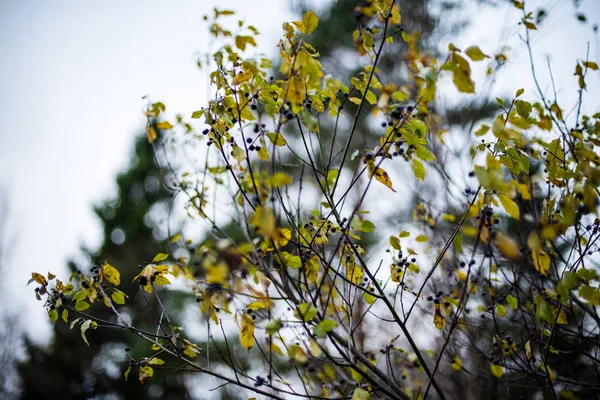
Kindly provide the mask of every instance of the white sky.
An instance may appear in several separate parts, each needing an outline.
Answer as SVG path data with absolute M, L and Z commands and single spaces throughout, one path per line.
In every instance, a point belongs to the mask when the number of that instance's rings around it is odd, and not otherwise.
M 202 16 L 219 2 L 198 0 L 164 2 L 155 0 L 117 1 L 56 1 L 0 0 L 0 40 L 2 51 L 0 66 L 0 108 L 2 115 L 0 138 L 0 188 L 10 201 L 10 226 L 18 245 L 12 249 L 9 280 L 1 279 L 10 287 L 5 302 L 14 308 L 28 310 L 23 321 L 28 330 L 46 338 L 49 331 L 46 314 L 29 289 L 23 289 L 32 272 L 65 272 L 66 259 L 76 253 L 82 242 L 93 248 L 100 245 L 101 227 L 92 211 L 92 205 L 115 195 L 115 175 L 127 166 L 134 137 L 144 126 L 142 95 L 166 103 L 168 112 L 188 115 L 205 103 L 206 79 L 195 66 L 195 54 L 205 49 L 208 41 Z M 550 18 L 534 36 L 544 91 L 549 87 L 544 57 L 550 55 L 560 94 L 572 104 L 575 98 L 574 58 L 585 58 L 586 46 L 590 40 L 590 59 L 599 61 L 598 40 L 593 38 L 591 25 L 600 19 L 600 0 L 583 0 L 581 9 L 591 19 L 586 25 L 575 22 L 573 4 L 566 0 L 550 0 Z M 527 56 L 518 38 L 517 14 L 510 6 L 476 14 L 476 21 L 464 36 L 451 41 L 460 48 L 478 43 L 484 52 L 492 54 L 503 44 L 509 43 L 514 51 L 508 53 L 510 65 L 498 80 L 492 95 L 509 96 L 521 87 L 527 88 L 525 98 L 535 100 Z M 227 6 L 262 31 L 259 50 L 273 56 L 282 21 L 294 20 L 287 1 L 251 1 L 229 0 Z M 592 110 L 598 111 L 597 97 L 600 73 L 590 77 L 588 96 Z

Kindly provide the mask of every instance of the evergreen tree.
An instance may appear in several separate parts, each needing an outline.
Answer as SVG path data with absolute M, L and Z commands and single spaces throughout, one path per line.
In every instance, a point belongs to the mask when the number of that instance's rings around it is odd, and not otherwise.
M 148 346 L 125 331 L 118 329 L 104 329 L 100 332 L 88 331 L 89 348 L 82 340 L 77 325 L 70 330 L 68 325 L 60 320 L 54 325 L 53 340 L 48 348 L 39 347 L 28 340 L 26 346 L 29 360 L 19 366 L 23 399 L 86 399 L 94 397 L 115 396 L 119 398 L 147 398 L 178 399 L 185 398 L 187 391 L 182 375 L 164 374 L 150 385 L 143 385 L 134 377 L 126 382 L 122 375 L 127 366 L 127 346 L 133 356 Z M 139 283 L 131 281 L 139 273 L 138 266 L 140 260 L 151 261 L 154 255 L 165 250 L 165 232 L 160 232 L 159 221 L 152 218 L 157 214 L 166 217 L 165 213 L 171 200 L 171 192 L 163 185 L 159 168 L 156 164 L 152 147 L 148 145 L 145 137 L 139 137 L 135 144 L 135 155 L 128 170 L 117 177 L 118 196 L 94 209 L 104 228 L 103 245 L 96 251 L 84 250 L 84 258 L 90 261 L 83 264 L 71 262 L 70 269 L 75 273 L 89 269 L 91 265 L 98 265 L 105 260 L 118 267 L 121 273 L 121 290 L 131 294 Z M 156 321 L 147 317 L 152 313 L 141 313 L 136 310 L 152 308 L 153 300 L 147 303 L 142 294 L 128 300 L 122 314 L 129 316 L 134 324 L 144 326 Z M 182 306 L 175 295 L 170 297 L 170 310 L 176 310 Z M 101 314 L 108 321 L 113 321 L 112 312 L 107 308 Z

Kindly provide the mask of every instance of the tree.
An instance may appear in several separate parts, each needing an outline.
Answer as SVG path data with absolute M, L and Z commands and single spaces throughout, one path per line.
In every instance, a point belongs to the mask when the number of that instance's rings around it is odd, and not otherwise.
M 87 332 L 86 342 L 81 340 L 81 333 L 72 325 L 63 322 L 54 324 L 54 338 L 49 348 L 42 348 L 27 340 L 26 352 L 30 358 L 19 366 L 22 383 L 22 398 L 85 399 L 95 396 L 115 395 L 121 398 L 182 398 L 187 392 L 183 378 L 172 375 L 162 375 L 155 385 L 144 386 L 125 382 L 117 371 L 127 364 L 126 346 L 134 353 L 145 346 L 144 342 L 131 337 L 121 329 L 104 329 L 98 332 Z M 72 281 L 79 281 L 78 288 L 83 287 L 85 273 L 90 269 L 89 264 L 98 265 L 104 260 L 114 260 L 121 273 L 120 290 L 110 288 L 110 295 L 114 303 L 122 305 L 121 312 L 128 314 L 131 322 L 140 327 L 151 325 L 154 319 L 146 314 L 137 313 L 135 309 L 141 307 L 156 306 L 139 296 L 128 297 L 127 293 L 134 293 L 133 277 L 139 272 L 137 266 L 153 257 L 164 245 L 164 228 L 159 223 L 171 201 L 171 191 L 160 183 L 160 170 L 155 162 L 152 148 L 148 146 L 146 139 L 142 136 L 135 142 L 135 155 L 128 170 L 117 178 L 118 196 L 94 209 L 104 227 L 103 246 L 96 251 L 83 249 L 82 262 L 70 262 Z M 68 320 L 70 314 L 84 311 L 86 301 L 72 307 L 56 305 L 48 309 L 53 322 Z M 59 292 L 50 291 L 52 295 L 61 293 L 60 301 L 72 303 L 70 292 L 76 287 L 65 284 Z M 176 293 L 172 293 L 169 303 L 170 310 L 174 313 L 179 309 Z M 111 311 L 107 309 L 94 312 L 98 319 L 110 319 Z M 43 286 L 36 289 L 36 295 L 41 296 L 46 292 Z
M 452 45 L 438 56 L 421 45 L 419 32 L 402 30 L 400 8 L 393 0 L 360 1 L 354 10 L 358 26 L 352 34 L 355 51 L 369 63 L 342 81 L 324 73 L 318 51 L 309 42 L 323 22 L 310 10 L 299 21 L 283 24 L 284 36 L 279 43 L 281 80 L 269 75 L 272 60 L 251 54 L 258 29 L 241 21 L 228 29 L 229 10 L 215 10 L 209 29 L 220 46 L 205 62 L 216 97 L 192 115 L 202 128 L 180 116 L 172 123 L 165 118 L 165 105 L 157 102 L 148 106 L 147 138 L 157 157 L 164 157 L 160 176 L 183 200 L 188 224 L 169 234 L 169 239 L 133 279 L 139 287 L 127 295 L 155 299 L 155 308 L 121 304 L 119 258 L 98 262 L 89 274 L 73 274 L 68 283 L 39 273 L 32 276 L 54 322 L 65 309 L 84 337 L 110 325 L 146 342 L 146 352 L 136 350 L 123 377 L 149 384 L 162 374 L 198 374 L 222 380 L 221 388 L 232 385 L 266 397 L 385 399 L 480 397 L 501 398 L 525 397 L 584 398 L 598 396 L 598 263 L 600 159 L 600 114 L 585 115 L 581 110 L 587 79 L 599 66 L 587 58 L 576 62 L 580 98 L 571 117 L 558 98 L 548 99 L 538 85 L 535 89 L 540 101 L 525 100 L 531 95 L 519 89 L 509 101 L 497 99 L 498 113 L 486 124 L 463 124 L 470 139 L 468 174 L 444 164 L 451 149 L 443 123 L 438 82 L 450 81 L 461 96 L 470 96 L 477 88 L 470 69 L 473 63 L 489 63 L 488 72 L 506 61 L 505 54 L 488 55 L 475 44 L 463 50 Z M 167 288 L 176 281 L 195 298 L 209 330 L 209 346 L 191 341 L 183 320 L 176 324 L 166 299 L 180 292 Z M 390 233 L 385 224 L 398 201 L 426 181 L 436 192 L 421 191 L 410 226 Z M 379 69 L 387 48 L 399 42 L 406 48 L 402 82 Z M 524 1 L 511 2 L 523 13 L 520 22 L 529 51 L 533 52 L 528 35 L 537 26 Z M 385 242 L 387 253 L 364 245 L 369 235 Z M 199 228 L 210 232 L 209 238 L 196 243 L 187 236 Z M 465 382 L 475 376 L 485 381 L 468 394 Z M 132 306 L 137 316 L 150 315 L 147 326 L 130 320 Z M 260 360 L 244 367 L 238 357 L 247 352 Z M 370 127 L 370 135 L 356 136 L 359 126 Z M 198 143 L 205 144 L 207 153 L 199 155 Z M 214 367 L 215 357 L 228 367 Z
M 21 329 L 17 313 L 4 307 L 0 312 L 0 320 L 3 322 L 0 325 L 0 363 L 3 367 L 0 371 L 0 396 L 4 399 L 17 399 L 19 386 L 17 377 L 16 366 L 18 359 L 18 351 L 22 345 L 19 333 Z M 14 242 L 11 237 L 8 226 L 10 208 L 5 192 L 0 190 L 0 275 L 5 276 L 8 274 L 11 256 L 10 249 L 14 247 Z M 0 301 L 5 304 L 10 300 L 10 296 L 5 291 L 7 285 L 3 282 L 0 286 Z

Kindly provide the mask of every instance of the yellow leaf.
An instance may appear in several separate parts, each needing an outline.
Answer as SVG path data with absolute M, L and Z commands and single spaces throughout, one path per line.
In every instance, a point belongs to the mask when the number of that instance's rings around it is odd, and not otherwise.
M 254 332 L 255 326 L 253 318 L 249 314 L 245 313 L 242 316 L 240 331 L 240 341 L 243 347 L 247 350 L 253 347 L 255 342 L 254 337 Z
M 206 281 L 209 283 L 218 283 L 222 284 L 226 283 L 229 275 L 229 269 L 226 263 L 221 262 L 208 268 L 207 269 Z M 158 278 L 155 282 L 157 282 Z
M 549 256 L 546 252 L 541 249 L 532 250 L 532 257 L 536 270 L 540 272 L 542 275 L 546 276 L 550 268 L 551 261 Z
M 492 375 L 499 379 L 504 375 L 504 369 L 502 366 L 492 363 L 490 367 L 490 368 Z
M 420 235 L 419 235 L 414 239 L 418 242 L 427 242 L 428 240 L 428 236 L 422 234 Z
M 277 146 L 285 146 L 287 143 L 285 139 L 281 133 L 270 132 L 266 134 L 269 139 L 270 139 L 271 143 L 275 144 Z
M 521 219 L 520 218 L 520 211 L 518 205 L 511 198 L 504 194 L 499 194 L 498 197 L 502 205 L 507 213 L 512 217 L 517 220 Z
M 232 85 L 238 85 L 248 81 L 252 78 L 252 72 L 248 71 L 244 72 L 241 72 L 236 75 L 231 82 Z
M 546 373 L 552 382 L 556 380 L 556 376 L 549 366 L 542 362 L 540 362 L 540 369 Z
M 278 354 L 282 356 L 284 356 L 284 354 L 279 346 L 274 343 L 271 343 L 271 351 Z
M 558 317 L 557 315 L 556 322 L 556 323 L 560 325 L 564 325 L 568 324 L 567 317 L 567 316 L 564 310 L 562 309 L 558 312 L 558 310 L 556 307 L 554 310 L 555 314 L 557 311 L 558 313 Z
M 274 237 L 276 234 L 276 220 L 274 215 L 271 210 L 259 206 L 251 220 L 252 224 L 257 230 L 260 234 L 266 237 Z
M 235 37 L 235 41 L 236 45 L 240 50 L 245 51 L 247 45 L 257 46 L 255 39 L 251 36 L 244 36 L 240 35 Z
M 257 310 L 262 309 L 266 307 L 264 303 L 260 301 L 256 301 L 247 305 L 246 308 L 249 309 L 256 311 Z
M 166 121 L 161 121 L 163 122 L 158 122 L 156 125 L 157 128 L 163 130 L 168 130 L 173 128 L 173 126 L 170 122 Z
M 462 362 L 458 357 L 454 357 L 451 363 L 451 368 L 455 371 L 460 371 L 462 368 Z
M 116 286 L 120 285 L 120 274 L 118 270 L 109 264 L 105 262 L 101 267 L 99 273 L 100 277 L 100 281 L 102 281 L 102 278 L 106 278 L 109 282 Z
M 304 267 L 306 275 L 307 280 L 311 283 L 316 283 L 318 276 L 318 275 L 320 268 L 320 264 L 318 256 L 314 255 L 316 256 L 311 257 L 305 264 Z
M 391 13 L 390 23 L 393 24 L 400 24 L 401 22 L 400 8 L 398 3 L 396 2 L 392 8 Z
M 452 214 L 443 213 L 441 217 L 444 221 L 450 222 L 454 222 L 456 220 L 456 216 Z
M 302 80 L 298 75 L 291 75 L 288 81 L 288 90 L 287 97 L 290 102 L 294 105 L 298 106 L 304 103 L 306 93 L 306 89 L 305 84 Z
M 295 21 L 291 23 L 302 33 L 306 33 L 306 29 L 303 22 L 299 21 Z
M 471 46 L 465 50 L 465 52 L 469 58 L 474 61 L 480 61 L 490 57 L 486 55 L 480 50 L 481 49 L 477 46 Z
M 375 178 L 378 181 L 382 183 L 394 192 L 396 192 L 397 191 L 393 188 L 393 184 L 386 171 L 378 167 L 370 167 L 370 169 L 375 168 L 372 174 Z M 373 164 L 368 164 L 371 165 Z
M 455 86 L 460 92 L 467 93 L 475 93 L 475 85 L 471 78 L 471 71 L 470 66 L 467 60 L 462 57 L 455 52 L 451 55 L 451 62 L 454 64 L 452 68 L 452 76 L 453 82 Z
M 435 327 L 439 330 L 442 330 L 445 324 L 445 320 L 441 313 L 440 308 L 440 306 L 436 304 L 435 306 L 434 323 Z
M 158 262 L 166 260 L 168 258 L 168 254 L 164 253 L 158 253 L 153 259 L 152 263 L 158 263 Z
M 311 34 L 317 27 L 319 22 L 318 18 L 314 12 L 309 10 L 308 12 L 303 15 L 302 20 L 303 25 L 305 30 L 304 33 L 309 34 Z
M 148 126 L 146 130 L 147 138 L 148 142 L 151 144 L 156 140 L 158 136 L 156 131 L 153 126 Z
M 41 274 L 34 272 L 32 272 L 32 280 L 43 286 L 47 286 L 47 281 L 45 277 Z
M 271 178 L 271 183 L 273 187 L 277 188 L 281 186 L 288 185 L 292 183 L 292 177 L 289 175 L 283 172 L 276 172 Z
M 496 244 L 501 253 L 507 258 L 512 260 L 516 259 L 520 256 L 520 252 L 518 244 L 511 238 L 510 238 L 501 232 L 496 232 Z

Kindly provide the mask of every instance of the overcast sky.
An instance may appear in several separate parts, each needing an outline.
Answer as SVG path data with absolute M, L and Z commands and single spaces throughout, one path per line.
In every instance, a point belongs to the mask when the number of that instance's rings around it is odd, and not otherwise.
M 8 304 L 16 309 L 27 310 L 24 326 L 46 338 L 49 331 L 44 311 L 39 303 L 35 303 L 32 291 L 23 287 L 33 271 L 65 272 L 66 259 L 75 254 L 82 243 L 93 248 L 100 245 L 101 227 L 91 206 L 115 195 L 115 176 L 127 166 L 134 137 L 145 125 L 142 95 L 166 104 L 170 113 L 190 114 L 205 103 L 206 79 L 195 66 L 195 55 L 205 49 L 208 41 L 202 17 L 218 2 L 212 0 L 178 1 L 66 1 L 0 0 L 0 40 L 2 51 L 0 66 L 0 107 L 2 118 L 0 134 L 0 187 L 10 204 L 9 226 L 17 245 L 11 249 L 10 271 Z M 598 42 L 592 34 L 592 24 L 599 22 L 600 6 L 597 0 L 583 0 L 581 9 L 590 19 L 587 24 L 577 23 L 572 1 L 550 0 L 550 19 L 534 36 L 544 90 L 549 90 L 545 57 L 550 56 L 560 94 L 572 104 L 575 99 L 574 59 L 584 58 L 588 41 L 591 59 L 598 61 Z M 508 52 L 510 65 L 500 77 L 492 95 L 509 96 L 519 88 L 532 89 L 527 55 L 518 37 L 517 14 L 511 6 L 480 12 L 470 29 L 454 42 L 459 48 L 478 43 L 485 52 L 493 53 L 506 43 L 513 49 Z M 248 1 L 230 0 L 226 5 L 261 30 L 260 51 L 273 56 L 283 21 L 294 20 L 288 2 L 273 0 Z M 589 104 L 592 111 L 598 111 L 597 95 L 600 78 L 597 74 L 590 78 Z M 532 92 L 526 92 L 529 100 L 536 99 Z

